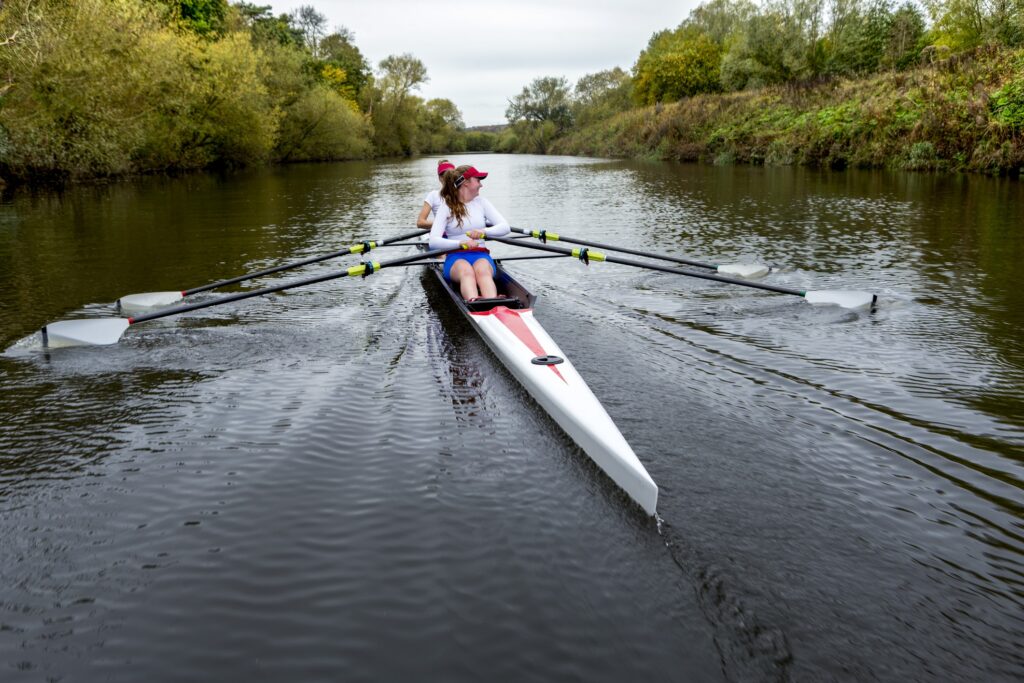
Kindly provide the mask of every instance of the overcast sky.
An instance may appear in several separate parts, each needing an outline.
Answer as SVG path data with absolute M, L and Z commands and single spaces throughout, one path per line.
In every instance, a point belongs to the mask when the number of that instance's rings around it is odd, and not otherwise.
M 506 102 L 538 76 L 566 76 L 572 85 L 580 76 L 618 66 L 629 70 L 654 31 L 677 27 L 700 0 L 671 0 L 664 2 L 639 2 L 635 0 L 551 0 L 545 1 L 457 0 L 268 0 L 275 14 L 291 12 L 301 5 L 311 5 L 327 17 L 330 32 L 342 25 L 355 33 L 355 43 L 373 67 L 390 54 L 411 53 L 426 64 L 429 80 L 418 93 L 425 98 L 448 98 L 460 108 L 467 126 L 505 123 Z

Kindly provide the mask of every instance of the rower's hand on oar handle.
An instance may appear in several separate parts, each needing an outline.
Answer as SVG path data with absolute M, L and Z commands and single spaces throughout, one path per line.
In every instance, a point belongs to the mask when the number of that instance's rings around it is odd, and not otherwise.
M 480 240 L 484 239 L 486 235 L 485 231 L 481 230 L 472 230 L 467 233 L 468 237 L 474 240 Z
M 478 248 L 479 242 L 475 239 L 472 238 L 462 243 L 464 249 L 473 249 Z

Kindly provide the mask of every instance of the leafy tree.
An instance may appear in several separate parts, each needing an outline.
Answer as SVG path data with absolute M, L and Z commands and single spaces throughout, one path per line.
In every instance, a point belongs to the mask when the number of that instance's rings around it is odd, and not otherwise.
M 365 111 L 372 115 L 374 144 L 378 153 L 386 155 L 411 154 L 419 150 L 418 110 L 423 104 L 421 99 L 411 93 L 428 80 L 426 67 L 423 62 L 408 53 L 400 55 L 390 55 L 379 63 L 378 77 L 364 89 L 362 96 Z
M 418 90 L 421 85 L 429 80 L 427 76 L 427 70 L 423 62 L 408 53 L 400 55 L 390 55 L 379 63 L 380 78 L 379 83 L 383 98 L 401 104 L 408 95 L 414 90 Z
M 215 40 L 172 27 L 158 5 L 144 0 L 80 0 L 48 3 L 45 12 L 39 12 L 36 0 L 9 0 L 0 13 L 0 35 L 18 37 L 0 53 L 0 71 L 9 85 L 0 110 L 0 126 L 8 136 L 1 165 L 12 175 L 30 176 L 41 174 L 82 177 L 171 168 L 197 168 L 216 163 L 244 164 L 266 158 L 273 144 L 278 115 L 259 76 L 258 54 L 245 34 L 229 34 Z
M 908 1 L 894 12 L 890 21 L 885 50 L 882 60 L 882 66 L 900 69 L 905 69 L 918 61 L 925 33 L 925 21 L 920 9 L 913 3 Z
M 227 0 L 180 0 L 176 3 L 179 8 L 182 24 L 189 29 L 200 35 L 206 36 L 223 31 L 228 8 Z
M 322 60 L 327 64 L 343 70 L 346 75 L 346 82 L 352 89 L 355 96 L 359 95 L 370 80 L 371 68 L 354 42 L 354 36 L 351 31 L 341 27 L 339 30 L 325 37 L 320 43 L 319 47 Z
M 429 100 L 419 111 L 419 122 L 421 143 L 420 152 L 457 152 L 465 149 L 466 141 L 463 132 L 465 128 L 461 112 L 451 100 L 438 98 Z
M 938 43 L 959 50 L 966 49 L 985 43 L 993 43 L 1015 46 L 1024 45 L 1024 0 L 926 0 L 925 2 L 939 38 Z
M 707 35 L 685 26 L 673 31 L 662 31 L 652 36 L 646 49 L 641 53 L 634 68 L 633 97 L 638 104 L 648 105 L 666 101 L 672 101 L 702 93 L 716 92 L 720 90 L 721 47 Z
M 572 125 L 572 113 L 569 83 L 564 77 L 542 77 L 536 79 L 519 94 L 509 101 L 505 116 L 510 123 L 521 121 L 541 123 L 551 122 L 557 130 L 563 130 Z
M 303 45 L 303 37 L 300 31 L 291 25 L 291 16 L 283 13 L 275 18 L 271 12 L 271 6 L 258 6 L 244 1 L 232 6 L 241 18 L 241 24 L 249 30 L 255 42 L 262 44 L 276 44 L 298 46 Z
M 280 161 L 332 160 L 362 158 L 368 156 L 371 150 L 368 125 L 358 111 L 354 111 L 351 101 L 325 86 L 317 86 L 311 89 L 301 91 L 297 100 L 289 106 L 282 122 L 274 156 Z
M 863 10 L 852 3 L 845 3 L 847 10 L 843 15 L 835 16 L 827 41 L 827 62 L 826 71 L 833 74 L 865 74 L 877 70 L 884 55 L 892 21 L 891 6 L 887 0 L 878 0 Z
M 785 16 L 778 12 L 770 11 L 756 14 L 750 18 L 722 60 L 721 69 L 721 83 L 726 90 L 737 90 L 761 87 L 793 80 L 796 76 L 792 69 L 784 36 L 786 28 Z
M 585 75 L 578 80 L 573 92 L 572 112 L 575 123 L 581 127 L 609 118 L 614 115 L 628 110 L 631 106 L 632 80 L 629 74 L 618 67 L 612 69 Z
M 493 151 L 496 147 L 498 136 L 495 132 L 472 130 L 465 133 L 465 146 L 466 151 Z
M 186 30 L 205 37 L 212 37 L 223 32 L 226 27 L 226 22 L 229 9 L 227 0 L 157 0 L 155 4 L 162 6 L 166 9 L 168 21 Z
M 737 32 L 742 31 L 744 26 L 758 11 L 757 6 L 749 0 L 711 0 L 695 8 L 681 26 L 704 34 L 724 48 L 728 47 Z

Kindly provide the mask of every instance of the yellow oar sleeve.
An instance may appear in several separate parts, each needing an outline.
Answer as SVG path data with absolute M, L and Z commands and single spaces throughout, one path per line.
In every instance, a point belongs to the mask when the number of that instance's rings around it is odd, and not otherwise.
M 354 245 L 349 248 L 350 253 L 357 254 L 372 250 L 378 246 L 376 242 L 372 241 Z
M 365 263 L 354 266 L 347 269 L 347 275 L 352 277 L 366 275 L 373 273 L 380 270 L 380 262 L 368 262 L 370 263 Z
M 607 257 L 603 253 L 583 248 L 572 248 L 572 257 L 580 259 L 585 259 L 589 261 L 605 261 Z

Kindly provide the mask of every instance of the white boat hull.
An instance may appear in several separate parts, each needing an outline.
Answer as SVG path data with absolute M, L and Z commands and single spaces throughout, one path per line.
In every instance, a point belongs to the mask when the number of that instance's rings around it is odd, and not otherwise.
M 571 362 L 536 320 L 531 309 L 514 310 L 500 306 L 487 312 L 470 312 L 466 315 L 494 353 L 533 397 L 596 464 L 650 515 L 655 514 L 658 488 L 619 430 Z M 562 357 L 563 362 L 551 365 L 533 364 L 534 357 Z
M 493 352 L 532 396 L 601 469 L 649 515 L 655 515 L 659 489 L 617 427 L 571 362 L 534 317 L 532 307 L 512 308 L 502 305 L 479 311 L 470 310 L 458 295 L 437 273 L 442 285 Z M 531 304 L 534 297 L 522 290 Z

